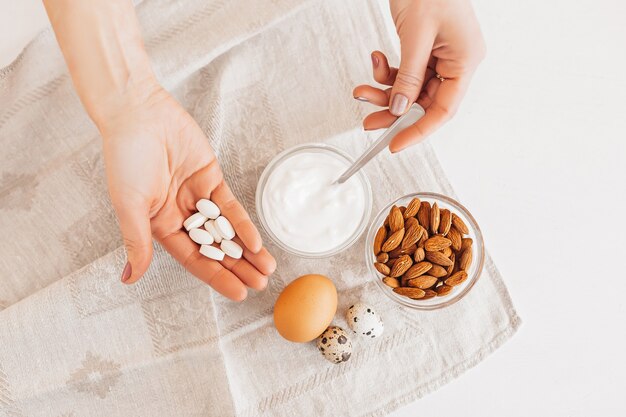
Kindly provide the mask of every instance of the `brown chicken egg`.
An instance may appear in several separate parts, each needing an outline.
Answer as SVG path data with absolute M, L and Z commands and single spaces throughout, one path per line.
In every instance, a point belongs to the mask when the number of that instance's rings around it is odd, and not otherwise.
M 311 274 L 299 277 L 284 288 L 277 300 L 274 307 L 274 324 L 280 335 L 291 342 L 308 342 L 318 337 L 330 324 L 335 314 L 337 307 L 337 291 L 331 280 L 323 275 Z

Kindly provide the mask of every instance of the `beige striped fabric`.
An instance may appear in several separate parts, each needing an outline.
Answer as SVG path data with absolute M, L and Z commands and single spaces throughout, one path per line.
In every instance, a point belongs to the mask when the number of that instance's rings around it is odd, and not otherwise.
M 513 335 L 520 322 L 497 270 L 490 258 L 477 285 L 463 301 L 438 312 L 422 313 L 405 309 L 386 299 L 369 279 L 363 260 L 364 239 L 330 261 L 293 258 L 269 243 L 280 265 L 268 289 L 239 304 L 228 302 L 188 274 L 158 246 L 149 273 L 134 286 L 122 286 L 118 280 L 125 258 L 115 217 L 107 196 L 99 134 L 81 109 L 52 33 L 44 32 L 8 67 L 0 70 L 0 405 L 1 417 L 180 416 L 284 416 L 305 415 L 378 416 L 425 395 L 477 363 Z M 329 142 L 356 156 L 375 138 L 360 131 L 360 122 L 368 109 L 350 96 L 353 86 L 370 80 L 369 52 L 374 49 L 393 51 L 376 0 L 316 1 L 276 0 L 189 0 L 182 2 L 146 0 L 137 7 L 147 46 L 159 77 L 198 121 L 216 151 L 230 185 L 254 219 L 255 183 L 270 158 L 285 148 L 305 142 Z M 376 306 L 386 323 L 385 335 L 375 341 L 355 339 L 352 360 L 338 366 L 325 362 L 313 344 L 290 344 L 279 337 L 272 325 L 272 305 L 281 289 L 299 275 L 314 272 L 330 275 L 339 289 L 339 313 L 358 299 Z M 365 168 L 375 190 L 374 212 L 398 196 L 415 191 L 433 191 L 454 195 L 428 142 L 398 156 L 382 155 Z M 340 313 L 335 324 L 346 326 Z

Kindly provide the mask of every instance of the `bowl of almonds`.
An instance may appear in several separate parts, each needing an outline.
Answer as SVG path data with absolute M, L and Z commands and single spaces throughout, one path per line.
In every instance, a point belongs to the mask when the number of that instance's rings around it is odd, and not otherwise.
M 366 262 L 379 288 L 389 297 L 402 305 L 417 309 L 432 310 L 448 306 L 459 300 L 469 292 L 481 274 L 484 262 L 484 249 L 481 231 L 472 215 L 459 202 L 440 194 L 424 192 L 406 195 L 393 202 L 379 212 L 369 229 L 366 247 Z

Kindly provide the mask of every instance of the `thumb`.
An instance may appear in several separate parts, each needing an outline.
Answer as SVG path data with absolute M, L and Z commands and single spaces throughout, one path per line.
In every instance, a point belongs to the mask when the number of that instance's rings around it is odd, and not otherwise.
M 396 116 L 400 116 L 406 112 L 409 106 L 417 100 L 423 84 L 427 66 L 432 50 L 434 40 L 434 36 L 425 31 L 417 32 L 413 26 L 408 32 L 400 35 L 401 53 L 401 60 L 397 75 L 391 90 L 389 108 L 390 113 Z
M 130 284 L 136 282 L 147 270 L 151 262 L 153 249 L 149 215 L 148 208 L 143 208 L 126 204 L 116 207 L 116 212 L 118 216 L 121 232 L 126 250 L 127 254 L 127 262 L 122 273 L 121 281 L 126 284 Z

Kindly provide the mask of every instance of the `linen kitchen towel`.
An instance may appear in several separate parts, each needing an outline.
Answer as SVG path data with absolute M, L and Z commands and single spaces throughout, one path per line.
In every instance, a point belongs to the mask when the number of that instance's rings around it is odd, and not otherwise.
M 363 258 L 364 236 L 350 249 L 330 259 L 304 260 L 284 253 L 265 238 L 279 265 L 267 291 L 252 295 L 243 303 L 231 303 L 191 276 L 157 245 L 151 269 L 139 283 L 127 287 L 118 282 L 125 256 L 104 180 L 100 138 L 80 106 L 51 31 L 46 31 L 33 41 L 14 63 L 0 72 L 0 303 L 0 417 L 171 416 L 275 416 L 314 415 L 380 416 L 433 390 L 479 362 L 514 333 L 520 322 L 496 267 L 487 256 L 484 272 L 471 292 L 455 305 L 432 313 L 405 309 L 387 299 L 369 278 Z M 255 221 L 254 196 L 257 179 L 269 160 L 283 149 L 305 142 L 330 142 L 356 157 L 375 138 L 362 132 L 359 125 L 368 108 L 351 98 L 352 87 L 370 80 L 369 52 L 374 49 L 393 51 L 377 1 L 213 0 L 146 0 L 137 6 L 146 44 L 159 77 L 198 121 L 215 149 L 229 183 Z M 329 275 L 338 287 L 340 304 L 335 324 L 346 326 L 340 313 L 357 299 L 375 305 L 386 323 L 385 333 L 377 340 L 355 340 L 351 361 L 336 366 L 324 360 L 313 344 L 291 344 L 279 337 L 272 324 L 272 306 L 280 290 L 297 276 L 312 272 Z M 428 142 L 397 155 L 381 154 L 365 168 L 374 189 L 374 212 L 402 194 L 418 191 L 433 191 L 455 196 Z

